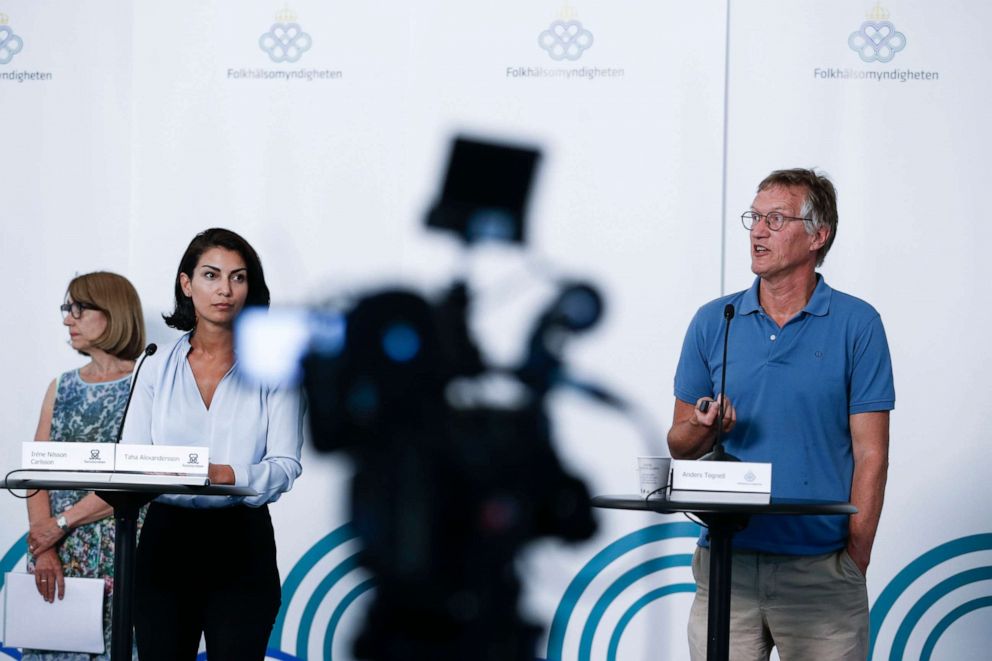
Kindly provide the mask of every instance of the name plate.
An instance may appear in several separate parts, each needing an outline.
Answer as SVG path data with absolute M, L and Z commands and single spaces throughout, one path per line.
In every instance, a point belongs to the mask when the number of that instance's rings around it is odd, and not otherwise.
M 22 443 L 22 469 L 40 470 L 99 471 L 113 471 L 115 467 L 115 445 L 108 443 L 35 441 Z
M 715 461 L 673 460 L 671 490 L 711 491 L 753 493 L 771 493 L 771 463 Z
M 157 473 L 177 473 L 199 475 L 208 475 L 209 448 L 194 446 L 146 445 L 120 444 L 117 446 L 116 463 L 116 471 L 123 471 Z

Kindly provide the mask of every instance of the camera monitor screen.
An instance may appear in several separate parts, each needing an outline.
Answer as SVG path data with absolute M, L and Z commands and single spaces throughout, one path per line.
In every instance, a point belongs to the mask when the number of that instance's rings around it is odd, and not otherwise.
M 488 239 L 519 243 L 525 242 L 525 212 L 535 170 L 541 153 L 536 149 L 490 143 L 459 137 L 453 142 L 441 195 L 428 215 L 427 225 L 456 232 L 467 244 Z

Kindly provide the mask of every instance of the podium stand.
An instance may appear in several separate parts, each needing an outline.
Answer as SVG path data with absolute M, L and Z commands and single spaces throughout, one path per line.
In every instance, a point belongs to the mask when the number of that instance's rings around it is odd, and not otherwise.
M 857 513 L 857 508 L 847 502 L 774 498 L 764 503 L 734 502 L 734 494 L 727 494 L 726 500 L 718 502 L 691 501 L 683 491 L 678 502 L 664 497 L 653 497 L 647 500 L 636 495 L 597 496 L 592 499 L 593 506 L 601 508 L 647 511 L 664 514 L 689 513 L 697 515 L 708 527 L 710 546 L 710 594 L 708 604 L 707 661 L 727 661 L 729 654 L 730 597 L 732 562 L 732 540 L 734 535 L 747 526 L 750 516 L 756 514 L 791 515 L 832 515 Z
M 140 508 L 158 496 L 165 494 L 238 496 L 252 496 L 258 494 L 250 488 L 227 485 L 193 485 L 181 483 L 189 480 L 189 476 L 156 475 L 154 480 L 148 480 L 150 476 L 136 475 L 128 482 L 129 475 L 119 473 L 77 473 L 70 476 L 65 472 L 23 471 L 30 476 L 5 479 L 5 487 L 10 489 L 81 490 L 92 491 L 114 509 L 115 529 L 114 574 L 114 588 L 112 608 L 111 661 L 130 661 L 132 654 L 132 616 L 137 522 Z

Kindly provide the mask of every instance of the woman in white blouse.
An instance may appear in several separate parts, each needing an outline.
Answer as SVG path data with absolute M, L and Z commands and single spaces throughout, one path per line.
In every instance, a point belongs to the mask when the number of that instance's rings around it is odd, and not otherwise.
M 242 237 L 228 230 L 214 228 L 196 235 L 179 264 L 175 287 L 175 311 L 164 318 L 169 325 L 187 332 L 169 349 L 149 357 L 139 377 L 124 429 L 123 442 L 208 446 L 210 458 L 209 476 L 212 483 L 251 487 L 257 496 L 161 496 L 149 506 L 137 552 L 134 623 L 139 654 L 142 661 L 195 659 L 202 632 L 211 661 L 262 659 L 281 600 L 273 530 L 266 505 L 291 488 L 301 469 L 303 411 L 299 391 L 250 383 L 241 373 L 234 350 L 233 324 L 244 306 L 269 306 L 269 293 L 258 254 Z

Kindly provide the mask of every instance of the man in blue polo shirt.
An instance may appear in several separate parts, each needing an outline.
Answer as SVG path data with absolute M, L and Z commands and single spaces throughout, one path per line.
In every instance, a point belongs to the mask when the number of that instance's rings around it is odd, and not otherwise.
M 830 288 L 817 270 L 835 239 L 837 225 L 836 190 L 826 177 L 809 169 L 774 171 L 760 184 L 750 211 L 741 217 L 750 234 L 751 269 L 757 276 L 751 288 L 710 302 L 698 310 L 687 331 L 676 374 L 674 421 L 667 440 L 674 458 L 697 458 L 710 450 L 716 437 L 725 306 L 731 303 L 737 312 L 730 328 L 724 427 L 726 450 L 742 460 L 773 463 L 772 496 L 851 501 L 859 510 L 854 516 L 756 516 L 734 539 L 730 641 L 732 660 L 768 659 L 773 646 L 784 661 L 803 660 L 866 659 L 868 644 L 868 608 L 865 577 L 882 506 L 888 461 L 889 413 L 895 401 L 891 363 L 884 329 L 878 313 L 866 302 Z M 690 617 L 689 637 L 692 659 L 705 659 L 709 558 L 704 535 L 693 561 L 697 590 Z M 702 412 L 704 401 L 717 402 Z

